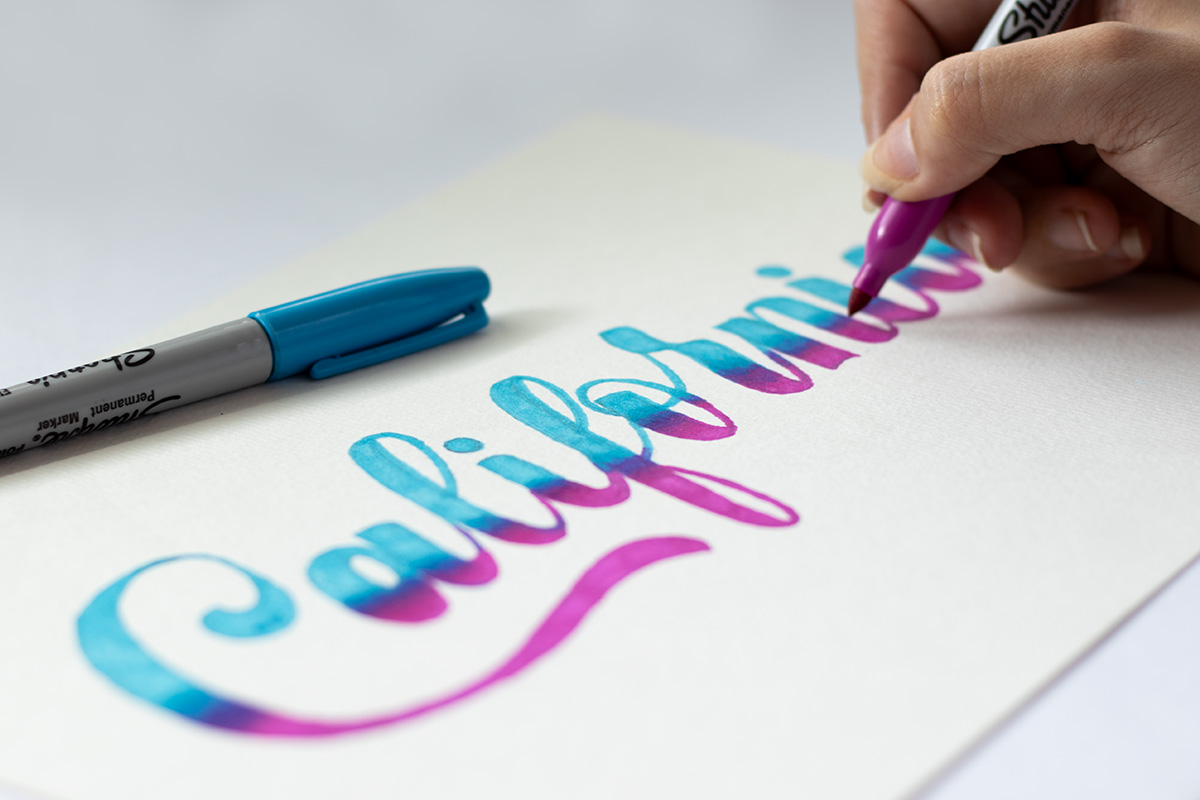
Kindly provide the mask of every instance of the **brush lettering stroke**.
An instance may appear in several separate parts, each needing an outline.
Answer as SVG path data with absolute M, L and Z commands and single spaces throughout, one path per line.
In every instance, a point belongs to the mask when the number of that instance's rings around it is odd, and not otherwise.
M 787 293 L 755 299 L 738 315 L 713 326 L 716 337 L 673 342 L 632 326 L 613 328 L 599 334 L 604 344 L 649 363 L 662 379 L 601 378 L 584 383 L 572 393 L 543 378 L 516 375 L 494 383 L 488 399 L 514 421 L 583 457 L 598 471 L 591 484 L 570 480 L 519 455 L 500 453 L 481 456 L 475 465 L 507 481 L 545 509 L 547 523 L 507 518 L 463 495 L 450 464 L 420 437 L 389 431 L 363 437 L 349 447 L 349 456 L 366 476 L 448 524 L 474 555 L 455 556 L 401 522 L 379 523 L 356 533 L 354 543 L 331 548 L 311 559 L 306 575 L 314 587 L 349 612 L 392 623 L 418 624 L 439 618 L 449 606 L 438 584 L 486 585 L 498 578 L 498 567 L 484 544 L 489 538 L 533 547 L 553 543 L 569 534 L 561 506 L 601 509 L 635 501 L 644 492 L 655 492 L 694 509 L 754 527 L 788 527 L 800 519 L 791 505 L 731 479 L 656 460 L 652 435 L 701 442 L 732 438 L 739 430 L 732 416 L 693 391 L 668 362 L 688 361 L 713 377 L 755 393 L 788 396 L 814 387 L 814 368 L 833 372 L 868 348 L 896 338 L 899 324 L 931 319 L 940 311 L 932 292 L 964 292 L 982 284 L 965 255 L 931 242 L 922 255 L 937 268 L 915 264 L 895 275 L 891 283 L 906 302 L 878 297 L 854 320 L 842 313 L 851 287 L 823 277 L 791 278 L 791 270 L 776 265 L 758 269 L 761 279 L 784 279 Z M 211 633 L 242 638 L 268 635 L 288 627 L 296 617 L 293 603 L 283 587 L 227 559 L 207 554 L 167 557 L 136 568 L 100 592 L 77 619 L 82 653 L 101 674 L 130 694 L 189 720 L 229 730 L 263 735 L 324 736 L 399 723 L 456 703 L 524 669 L 561 643 L 608 591 L 629 575 L 659 560 L 709 548 L 703 541 L 682 537 L 655 537 L 627 543 L 599 558 L 505 664 L 460 690 L 397 712 L 346 722 L 302 719 L 219 694 L 159 660 L 128 631 L 119 604 L 127 585 L 140 574 L 187 558 L 216 562 L 243 575 L 257 589 L 257 604 L 245 611 L 211 610 L 201 621 Z M 627 423 L 641 446 L 635 451 L 595 431 L 595 416 L 615 417 Z M 462 435 L 444 443 L 447 452 L 469 455 L 485 449 L 481 440 Z M 384 587 L 358 569 L 364 559 L 396 575 L 394 584 Z M 861 247 L 844 255 L 848 267 L 862 265 Z M 755 349 L 771 367 L 734 349 L 738 345 Z
M 164 666 L 143 649 L 120 622 L 118 603 L 128 583 L 141 572 L 181 559 L 198 558 L 222 564 L 246 577 L 257 590 L 257 602 L 249 609 L 237 612 L 213 609 L 202 620 L 209 630 L 228 636 L 254 636 L 275 632 L 290 624 L 295 614 L 289 595 L 268 580 L 226 559 L 204 555 L 171 557 L 139 567 L 106 589 L 91 603 L 77 622 L 81 646 L 93 665 L 131 693 L 155 705 L 206 725 L 239 732 L 276 736 L 325 736 L 382 727 L 414 719 L 458 702 L 524 670 L 565 640 L 612 588 L 636 572 L 662 560 L 709 549 L 703 541 L 681 537 L 657 537 L 624 544 L 596 561 L 581 577 L 512 656 L 474 682 L 442 696 L 396 711 L 362 719 L 335 721 L 295 717 L 215 695 L 182 674 Z

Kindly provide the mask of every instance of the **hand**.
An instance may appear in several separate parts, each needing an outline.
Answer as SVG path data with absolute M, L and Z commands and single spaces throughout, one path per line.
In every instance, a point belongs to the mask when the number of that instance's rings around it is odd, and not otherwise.
M 1058 288 L 1080 287 L 1108 280 L 1138 267 L 1180 269 L 1200 277 L 1200 7 L 1196 0 L 1081 0 L 1062 33 L 966 54 L 996 8 L 996 0 L 856 0 L 857 39 L 864 126 L 871 145 L 861 162 L 869 204 L 877 205 L 886 194 L 901 200 L 920 200 L 960 190 L 936 235 L 994 269 L 1010 267 L 1037 284 Z

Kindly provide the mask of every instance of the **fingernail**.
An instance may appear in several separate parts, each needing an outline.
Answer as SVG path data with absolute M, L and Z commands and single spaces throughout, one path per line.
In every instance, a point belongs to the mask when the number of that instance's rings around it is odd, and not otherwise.
M 970 253 L 979 264 L 994 272 L 1000 272 L 1001 268 L 991 266 L 983 256 L 981 235 L 961 223 L 953 223 L 948 225 L 946 235 L 952 245 L 959 250 Z
M 913 144 L 911 129 L 911 117 L 905 116 L 902 120 L 892 124 L 872 147 L 871 160 L 875 167 L 893 178 L 903 182 L 911 180 L 917 176 L 919 168 Z
M 1064 250 L 1099 252 L 1091 233 L 1086 214 L 1080 211 L 1069 212 L 1061 211 L 1054 214 L 1049 221 L 1047 231 L 1048 237 L 1052 243 Z
M 872 213 L 878 211 L 882 204 L 876 199 L 877 195 L 864 181 L 863 186 L 862 205 L 865 212 Z
M 1129 259 L 1135 261 L 1141 261 L 1145 256 L 1145 248 L 1139 230 L 1133 225 L 1122 230 L 1119 239 L 1119 246 L 1124 256 Z
M 994 266 L 986 259 L 982 250 L 982 244 L 980 235 L 973 231 L 970 233 L 971 251 L 976 261 L 991 271 L 997 273 L 1001 271 L 1002 267 Z

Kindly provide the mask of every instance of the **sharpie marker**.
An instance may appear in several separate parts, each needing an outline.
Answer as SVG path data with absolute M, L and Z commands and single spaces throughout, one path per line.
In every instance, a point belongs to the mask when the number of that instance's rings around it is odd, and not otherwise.
M 944 215 L 956 194 L 952 193 L 925 201 L 907 202 L 886 198 L 866 238 L 864 263 L 856 276 L 848 305 L 849 315 L 855 314 L 877 296 L 888 278 L 908 265 L 920 251 Z M 1075 0 L 1003 0 L 973 49 L 977 51 L 1005 44 L 1039 37 L 1057 31 L 1075 4 Z
M 488 324 L 482 304 L 491 286 L 482 269 L 464 267 L 406 273 L 372 280 L 251 313 L 247 317 L 147 347 L 92 362 L 0 390 L 0 456 L 12 454 L 250 386 L 307 372 L 314 379 L 329 377 L 403 356 L 462 337 Z

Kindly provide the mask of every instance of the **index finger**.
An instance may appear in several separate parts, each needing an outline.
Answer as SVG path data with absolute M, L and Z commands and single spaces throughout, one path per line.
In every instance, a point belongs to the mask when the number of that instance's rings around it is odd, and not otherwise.
M 949 56 L 970 49 L 999 4 L 998 0 L 855 0 L 857 58 L 862 100 L 862 118 L 868 142 L 874 141 L 903 109 L 919 88 L 923 77 L 931 66 Z

